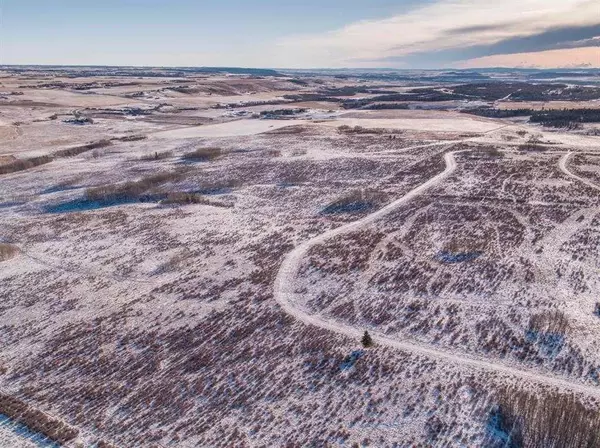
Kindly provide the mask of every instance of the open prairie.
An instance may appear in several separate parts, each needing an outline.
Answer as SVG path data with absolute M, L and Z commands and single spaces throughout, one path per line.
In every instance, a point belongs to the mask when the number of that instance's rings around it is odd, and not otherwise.
M 353 72 L 342 78 L 327 73 L 259 72 L 235 74 L 153 69 L 3 68 L 0 78 L 0 446 L 131 447 L 600 447 L 600 260 L 600 139 L 597 84 L 578 88 L 502 78 L 483 83 L 467 79 L 449 82 L 363 78 Z M 538 104 L 560 100 L 561 108 L 541 108 Z

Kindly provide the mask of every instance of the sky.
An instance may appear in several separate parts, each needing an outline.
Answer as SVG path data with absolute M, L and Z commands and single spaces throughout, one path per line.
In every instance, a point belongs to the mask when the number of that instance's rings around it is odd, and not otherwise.
M 0 34 L 0 64 L 167 66 L 222 66 L 284 68 L 428 68 L 523 67 L 600 67 L 600 0 L 92 0 L 0 0 L 1 13 Z

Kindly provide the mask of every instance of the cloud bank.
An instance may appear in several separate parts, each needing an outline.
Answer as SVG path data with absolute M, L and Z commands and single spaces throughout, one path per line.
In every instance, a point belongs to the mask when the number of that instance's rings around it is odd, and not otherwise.
M 357 22 L 329 32 L 315 35 L 290 36 L 277 42 L 276 58 L 280 66 L 295 67 L 308 66 L 319 67 L 377 66 L 392 67 L 480 66 L 482 62 L 510 64 L 510 55 L 535 54 L 540 53 L 540 64 L 544 66 L 600 66 L 600 4 L 595 0 L 440 0 L 435 3 L 387 19 Z M 514 65 L 522 65 L 518 56 Z

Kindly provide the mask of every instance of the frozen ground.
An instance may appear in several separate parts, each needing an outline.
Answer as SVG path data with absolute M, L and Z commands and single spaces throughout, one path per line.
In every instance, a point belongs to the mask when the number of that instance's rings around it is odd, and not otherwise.
M 38 82 L 8 74 L 2 78 L 3 90 L 24 92 L 5 101 L 14 103 L 0 110 L 3 131 L 14 136 L 0 142 L 0 168 L 20 159 L 54 154 L 46 163 L 0 175 L 0 338 L 0 387 L 19 403 L 0 401 L 1 412 L 28 409 L 28 423 L 64 439 L 64 446 L 93 445 L 128 447 L 266 446 L 505 447 L 510 433 L 518 427 L 528 447 L 535 446 L 539 410 L 557 402 L 574 420 L 568 426 L 595 429 L 600 392 L 600 318 L 595 313 L 597 293 L 600 151 L 599 138 L 447 112 L 356 111 L 328 120 L 227 119 L 215 105 L 253 100 L 273 101 L 300 88 L 284 79 L 204 78 L 186 82 L 194 90 L 182 89 L 183 80 L 145 79 L 127 86 L 128 77 L 101 79 L 116 86 L 93 87 L 94 95 L 72 89 L 86 80 L 62 78 L 69 86 L 39 88 Z M 2 426 L 0 447 L 31 443 Z M 76 110 L 94 121 L 80 126 L 63 122 Z M 359 339 L 366 328 L 372 333 L 376 346 L 364 350 Z M 111 140 L 93 149 L 61 153 L 100 140 Z M 84 102 L 101 95 L 108 99 Z

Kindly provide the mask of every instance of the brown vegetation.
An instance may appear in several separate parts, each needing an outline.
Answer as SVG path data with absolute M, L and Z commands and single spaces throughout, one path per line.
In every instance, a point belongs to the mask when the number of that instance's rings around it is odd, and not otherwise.
M 221 148 L 215 147 L 206 147 L 202 148 L 199 148 L 192 152 L 184 154 L 182 157 L 184 160 L 201 162 L 212 161 L 218 159 L 222 154 Z
M 13 420 L 23 424 L 31 430 L 42 434 L 52 440 L 60 444 L 64 444 L 75 439 L 78 435 L 78 430 L 38 410 L 31 408 L 30 406 L 18 399 L 4 394 L 0 394 L 0 412 Z
M 559 311 L 546 311 L 541 313 L 535 314 L 530 318 L 529 325 L 530 330 L 542 333 L 550 333 L 564 335 L 569 328 L 569 321 L 563 312 Z
M 352 127 L 347 125 L 342 125 L 337 128 L 340 134 L 356 134 L 373 135 L 396 134 L 401 134 L 405 131 L 396 129 L 376 128 L 365 128 L 361 126 L 356 126 Z
M 179 170 L 177 171 L 165 172 L 150 175 L 136 181 L 131 181 L 118 184 L 106 185 L 87 189 L 85 193 L 86 199 L 92 201 L 112 201 L 138 199 L 142 194 L 169 182 L 174 182 L 180 179 L 183 175 L 183 171 Z
M 92 150 L 106 147 L 112 144 L 110 140 L 101 140 L 99 141 L 76 147 L 60 150 L 48 155 L 41 156 L 24 159 L 16 160 L 7 164 L 0 166 L 0 175 L 17 172 L 29 169 L 52 162 L 55 158 L 72 157 Z
M 537 394 L 511 389 L 503 389 L 498 392 L 497 402 L 500 414 L 505 421 L 510 423 L 509 428 L 504 428 L 512 433 L 512 438 L 515 443 L 522 442 L 523 448 L 594 448 L 600 446 L 600 412 L 596 409 L 588 407 L 572 395 L 553 392 L 542 394 Z
M 165 151 L 161 152 L 156 152 L 142 156 L 139 160 L 142 161 L 155 161 L 167 159 L 173 156 L 173 153 L 170 151 Z
M 121 137 L 117 138 L 113 138 L 112 140 L 122 142 L 130 142 L 141 141 L 147 139 L 147 136 L 141 135 L 132 135 L 130 136 Z
M 52 162 L 53 158 L 50 156 L 46 155 L 44 156 L 34 157 L 26 159 L 20 159 L 5 165 L 0 166 L 0 175 L 12 173 L 21 171 L 29 169 Z
M 233 206 L 223 202 L 211 200 L 202 195 L 197 193 L 177 192 L 172 192 L 167 194 L 167 198 L 161 202 L 164 204 L 174 204 L 185 205 L 198 204 L 209 205 L 219 207 L 223 207 L 228 208 Z
M 81 154 L 88 151 L 103 148 L 112 145 L 111 140 L 99 140 L 101 141 L 94 142 L 84 145 L 57 151 L 53 153 L 53 156 L 58 158 L 67 157 L 73 157 Z
M 18 249 L 14 246 L 9 244 L 1 243 L 0 244 L 0 262 L 8 260 L 14 257 L 18 253 Z

